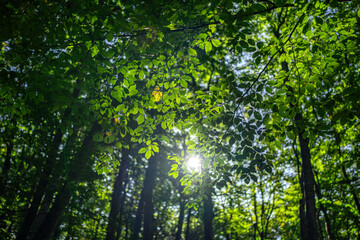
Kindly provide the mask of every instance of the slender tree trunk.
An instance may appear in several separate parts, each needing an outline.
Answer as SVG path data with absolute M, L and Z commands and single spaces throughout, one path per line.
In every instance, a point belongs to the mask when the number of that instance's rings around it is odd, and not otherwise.
M 213 210 L 212 195 L 212 191 L 211 187 L 207 186 L 206 185 L 205 194 L 203 199 L 204 209 L 204 216 L 203 214 L 204 222 L 204 226 L 205 240 L 212 240 L 213 238 L 213 231 L 212 222 L 214 215 Z M 208 184 L 209 180 L 209 178 L 206 182 L 205 180 L 205 184 Z
M 191 216 L 191 208 L 188 209 L 187 219 L 186 222 L 187 220 L 185 235 L 185 240 L 190 240 L 190 232 Z
M 95 145 L 93 141 L 93 137 L 95 133 L 101 129 L 99 124 L 95 123 L 88 134 L 85 138 L 76 158 L 72 163 L 68 178 L 67 180 L 58 193 L 54 203 L 51 208 L 47 215 L 46 215 L 35 236 L 35 239 L 40 240 L 47 240 L 51 237 L 54 232 L 62 214 L 65 208 L 69 202 L 71 198 L 71 193 L 76 187 L 80 179 L 81 172 L 77 172 L 86 167 L 86 161 L 91 155 L 94 149 Z
M 305 200 L 306 216 L 306 224 L 307 240 L 317 240 L 318 236 L 316 222 L 316 214 L 315 195 L 314 188 L 315 184 L 313 172 L 311 164 L 311 158 L 309 146 L 309 141 L 303 137 L 304 131 L 302 127 L 298 127 L 298 135 L 300 146 L 302 161 L 302 179 L 303 181 L 305 194 L 304 195 Z M 296 122 L 301 125 L 303 121 L 301 114 L 297 113 L 295 117 Z
M 136 214 L 133 230 L 132 237 L 131 239 L 133 240 L 137 240 L 139 235 L 142 224 L 142 220 L 144 204 L 144 189 L 143 187 L 141 194 Z
M 350 189 L 350 191 L 353 197 L 355 205 L 359 215 L 360 215 L 360 203 L 358 197 L 354 188 L 352 185 L 348 175 L 344 166 L 341 166 L 341 169 L 344 176 L 346 182 Z
M 154 218 L 153 213 L 153 189 L 155 188 L 156 172 L 157 159 L 154 158 L 156 157 L 150 157 L 149 160 L 148 168 L 146 174 L 144 185 L 144 224 L 143 239 L 146 240 L 152 240 L 153 238 L 153 222 Z
M 121 220 L 123 214 L 126 222 L 126 212 L 124 210 L 125 201 L 126 197 L 126 188 L 128 184 L 128 175 L 126 171 L 125 181 L 123 187 L 123 191 L 121 200 L 121 204 L 119 212 L 119 223 L 117 227 L 116 238 L 116 239 L 120 239 L 120 238 L 123 228 Z M 124 227 L 127 228 L 127 226 Z M 126 238 L 127 240 L 127 237 Z
M 254 228 L 253 239 L 256 240 L 256 237 L 258 229 L 258 223 L 257 208 L 257 199 L 256 201 L 257 196 L 256 195 L 256 190 L 254 186 L 253 202 L 254 200 L 254 209 L 255 221 Z
M 297 167 L 298 172 L 297 172 L 299 180 L 300 190 L 301 188 L 302 197 L 299 201 L 299 211 L 300 225 L 300 229 L 301 239 L 306 239 L 306 219 L 305 214 L 304 193 L 304 189 L 302 177 L 301 172 L 300 162 L 297 149 L 295 148 L 296 142 L 296 140 L 295 139 L 292 145 L 296 161 Z
M 156 172 L 156 160 L 154 157 L 150 157 L 148 163 L 148 167 L 146 171 L 145 176 L 143 188 L 141 193 L 141 197 L 138 205 L 132 238 L 133 240 L 137 240 L 139 235 L 142 223 L 142 217 L 144 214 L 144 220 L 143 239 L 152 239 L 153 225 L 153 209 L 152 196 L 153 190 L 155 186 Z
M 10 124 L 10 129 L 7 129 L 3 134 L 3 138 L 4 142 L 6 145 L 6 151 L 4 165 L 2 166 L 1 173 L 0 192 L 0 196 L 4 195 L 7 189 L 6 189 L 8 178 L 8 174 L 10 170 L 11 166 L 11 156 L 14 149 L 14 147 L 15 129 L 12 129 L 17 126 L 16 115 L 11 119 Z
M 121 225 L 119 216 L 119 214 L 121 210 L 121 206 L 123 205 L 121 201 L 122 199 L 122 192 L 124 192 L 126 173 L 128 168 L 129 162 L 129 155 L 128 157 L 129 152 L 128 150 L 124 148 L 122 152 L 122 159 L 118 175 L 117 176 L 114 184 L 110 211 L 108 221 L 106 237 L 106 240 L 115 240 L 115 236 L 117 228 L 117 226 Z
M 175 240 L 179 240 L 181 239 L 181 235 L 183 226 L 184 219 L 185 203 L 183 198 L 182 189 L 180 185 L 179 189 L 180 195 L 180 209 L 178 221 L 177 227 L 177 231 L 175 236 Z
M 5 192 L 8 179 L 8 172 L 10 171 L 11 163 L 11 155 L 13 151 L 14 147 L 14 144 L 12 139 L 7 143 L 6 144 L 6 152 L 4 166 L 3 164 L 1 175 L 1 187 L 0 185 L 1 193 L 0 193 L 2 196 Z
M 51 206 L 52 201 L 53 199 L 54 193 L 52 190 L 51 192 L 47 192 L 42 203 L 39 211 L 35 219 L 34 220 L 33 226 L 30 232 L 30 239 L 34 239 L 35 240 L 35 235 Z
M 17 235 L 17 240 L 26 240 L 29 236 L 30 231 L 36 217 L 42 198 L 45 192 L 48 185 L 51 173 L 55 164 L 58 149 L 60 145 L 63 134 L 59 127 L 56 132 L 50 152 L 49 156 L 46 160 L 44 167 L 40 175 L 40 179 L 34 194 L 29 210 L 28 210 L 24 220 L 21 225 Z
M 309 141 L 303 137 L 304 133 L 304 123 L 302 114 L 299 111 L 290 101 L 290 107 L 295 109 L 297 112 L 294 119 L 295 121 L 295 125 L 298 131 L 298 137 L 300 145 L 301 154 L 302 178 L 303 182 L 301 183 L 304 187 L 303 198 L 304 196 L 305 206 L 306 232 L 306 239 L 301 240 L 317 240 L 318 238 L 316 215 L 315 194 L 314 187 L 315 189 L 315 184 L 311 162 L 311 158 L 309 146 Z M 284 61 L 280 63 L 283 71 L 289 72 L 288 62 Z M 293 97 L 293 87 L 287 86 L 289 93 L 287 97 Z M 273 32 L 278 39 L 280 36 L 279 28 Z M 284 81 L 284 85 L 288 80 L 287 76 Z M 284 51 L 280 51 L 280 54 L 284 54 Z M 285 22 L 279 22 L 280 25 Z M 304 236 L 303 232 L 301 236 Z
M 346 184 L 347 184 L 350 189 L 351 194 L 353 197 L 356 209 L 357 209 L 359 216 L 360 214 L 360 205 L 359 200 L 357 195 L 356 190 L 352 184 L 344 166 L 342 164 L 341 169 L 342 173 L 345 179 Z M 342 157 L 342 151 L 340 147 L 341 140 L 340 135 L 340 134 L 335 131 L 335 135 L 336 143 L 338 147 L 338 152 L 341 159 Z M 360 222 L 358 218 L 354 217 L 356 218 L 353 218 L 357 226 L 360 226 Z
M 328 217 L 327 208 L 321 204 L 320 205 L 320 210 L 323 212 L 325 220 L 325 228 L 328 240 L 334 240 L 335 238 L 332 232 L 332 229 L 329 216 Z M 316 183 L 315 181 L 315 186 L 317 196 L 320 201 L 322 199 L 322 195 L 320 189 L 319 183 Z M 317 180 L 318 182 L 320 181 L 318 180 Z
M 45 217 L 36 234 L 34 239 L 41 240 L 46 240 L 50 239 L 50 238 L 54 232 L 59 222 L 59 221 L 64 209 L 71 198 L 71 193 L 68 184 L 68 182 L 65 182 L 65 183 L 60 190 L 52 207 Z
M 16 240 L 26 240 L 29 236 L 30 231 L 33 223 L 38 211 L 40 204 L 45 192 L 48 185 L 53 168 L 56 162 L 56 159 L 63 135 L 61 128 L 58 128 L 55 133 L 48 157 L 47 158 L 44 166 L 40 175 L 40 179 L 35 191 L 33 198 L 31 202 L 30 207 L 19 229 Z M 65 109 L 62 119 L 65 120 L 67 119 L 71 112 L 71 108 L 69 107 Z M 77 98 L 80 92 L 78 88 L 74 88 L 73 93 L 73 98 Z
M 265 234 L 264 236 L 265 229 L 264 231 L 265 225 L 265 205 L 264 196 L 264 192 L 262 184 L 262 176 L 260 172 L 259 187 L 260 187 L 261 199 L 261 216 L 260 214 L 261 229 L 259 233 L 260 235 L 260 239 L 263 240 L 264 240 Z

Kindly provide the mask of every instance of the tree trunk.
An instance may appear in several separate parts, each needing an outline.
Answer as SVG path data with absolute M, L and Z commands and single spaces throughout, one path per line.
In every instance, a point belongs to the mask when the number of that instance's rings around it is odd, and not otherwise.
M 6 143 L 6 152 L 4 166 L 3 164 L 1 175 L 1 185 L 0 187 L 1 191 L 0 195 L 1 195 L 5 194 L 6 190 L 6 187 L 8 179 L 8 174 L 10 170 L 11 164 L 11 155 L 13 151 L 14 147 L 13 139 L 10 139 L 9 142 Z
M 35 235 L 39 228 L 46 215 L 49 210 L 50 209 L 54 194 L 55 194 L 54 191 L 48 191 L 45 196 L 42 202 L 41 206 L 35 219 L 34 220 L 33 226 L 30 232 L 30 239 L 34 239 L 35 240 Z
M 359 215 L 360 215 L 360 205 L 358 197 L 354 188 L 351 183 L 345 168 L 346 167 L 342 166 L 341 169 L 344 176 L 346 182 L 350 189 L 350 191 L 353 197 L 355 205 Z
M 14 128 L 17 126 L 17 122 L 15 119 L 16 115 L 15 117 L 11 119 L 10 124 L 10 129 L 6 129 L 4 133 L 2 134 L 3 140 L 6 146 L 6 151 L 4 164 L 1 169 L 1 173 L 0 192 L 0 196 L 4 195 L 6 192 L 8 178 L 8 174 L 10 170 L 11 166 L 11 156 L 14 149 L 14 146 L 15 130 L 11 128 Z
M 65 183 L 60 190 L 53 205 L 50 210 L 45 217 L 36 234 L 34 239 L 41 240 L 46 240 L 50 239 L 50 238 L 54 232 L 59 222 L 61 216 L 68 202 L 70 201 L 71 197 L 71 193 L 68 184 L 68 182 L 65 182 Z
M 306 213 L 305 211 L 306 219 L 306 224 L 307 240 L 317 240 L 318 236 L 316 222 L 316 214 L 315 195 L 314 188 L 315 184 L 313 172 L 311 164 L 311 158 L 308 139 L 303 138 L 304 130 L 298 126 L 298 136 L 300 145 L 302 162 L 302 177 L 304 188 L 304 194 Z M 298 124 L 302 125 L 302 116 L 299 112 L 295 116 L 295 120 Z
M 153 201 L 152 197 L 153 193 L 153 190 L 155 186 L 156 174 L 156 168 L 157 158 L 156 160 L 154 156 L 149 158 L 149 163 L 145 178 L 144 187 L 144 222 L 143 239 L 146 240 L 152 240 L 153 238 Z
M 152 196 L 153 190 L 155 186 L 156 172 L 156 160 L 154 157 L 150 157 L 148 163 L 148 167 L 146 171 L 145 176 L 143 188 L 141 193 L 141 197 L 138 205 L 132 238 L 133 240 L 137 240 L 139 235 L 142 223 L 142 217 L 144 212 L 144 220 L 143 239 L 152 239 L 153 225 L 153 209 Z
M 205 194 L 203 199 L 204 209 L 204 214 L 203 219 L 204 217 L 204 226 L 205 240 L 212 240 L 213 238 L 213 231 L 212 222 L 214 215 L 213 211 L 212 194 L 212 190 L 210 186 L 206 186 L 205 189 Z M 205 184 L 208 184 L 209 180 L 207 180 L 206 182 L 205 180 Z
M 44 167 L 40 175 L 40 179 L 36 189 L 29 209 L 26 214 L 25 218 L 21 225 L 17 235 L 17 240 L 26 240 L 29 236 L 30 231 L 33 223 L 35 219 L 42 199 L 48 185 L 51 174 L 56 161 L 57 152 L 59 148 L 62 138 L 63 134 L 59 127 L 56 132 L 50 152 L 49 156 L 46 160 Z
M 117 226 L 121 225 L 119 214 L 121 210 L 121 206 L 123 205 L 121 201 L 122 199 L 122 192 L 124 192 L 126 173 L 128 168 L 129 162 L 129 155 L 128 157 L 129 152 L 128 150 L 124 148 L 122 152 L 122 159 L 119 171 L 118 176 L 117 176 L 114 184 L 110 211 L 108 221 L 106 237 L 106 240 L 116 240 L 115 235 L 117 228 Z
M 49 153 L 44 166 L 40 175 L 40 179 L 32 199 L 29 210 L 28 210 L 24 219 L 19 229 L 16 240 L 26 240 L 29 236 L 30 231 L 33 223 L 36 216 L 42 199 L 44 195 L 49 182 L 52 171 L 56 161 L 56 159 L 63 135 L 61 128 L 57 128 Z M 62 117 L 63 121 L 67 119 L 71 112 L 71 107 L 66 108 Z M 80 90 L 75 87 L 72 94 L 73 98 L 77 98 L 79 94 Z
M 86 161 L 91 155 L 94 149 L 95 145 L 93 141 L 93 137 L 95 133 L 101 129 L 99 124 L 95 123 L 88 134 L 85 138 L 76 158 L 72 163 L 68 178 L 67 180 L 57 195 L 55 201 L 47 215 L 46 215 L 35 236 L 35 239 L 40 240 L 49 240 L 55 230 L 57 225 L 64 210 L 66 206 L 69 202 L 71 198 L 72 191 L 76 188 L 80 179 L 80 173 L 75 171 L 79 171 L 85 167 L 86 167 Z
M 131 239 L 133 240 L 137 240 L 139 235 L 142 224 L 142 220 L 144 204 L 144 189 L 143 187 L 141 194 L 136 214 L 133 230 L 132 237 Z
M 298 126 L 298 136 L 300 144 L 301 156 L 302 161 L 301 162 L 302 177 L 304 188 L 305 209 L 306 209 L 305 213 L 306 221 L 306 236 L 308 240 L 314 240 L 318 239 L 318 236 L 316 224 L 316 216 L 315 195 L 314 188 L 315 184 L 313 172 L 311 164 L 311 158 L 309 146 L 309 140 L 303 137 L 304 132 L 303 128 Z M 298 112 L 295 116 L 295 120 L 298 124 L 302 125 L 302 120 L 303 122 L 302 115 Z
M 180 185 L 179 189 L 180 193 L 180 209 L 178 221 L 177 227 L 177 231 L 175 236 L 175 240 L 179 240 L 181 239 L 181 235 L 183 226 L 184 219 L 185 203 L 183 198 L 182 189 Z
M 191 208 L 189 208 L 188 211 L 187 217 L 187 221 L 185 235 L 185 240 L 190 240 L 190 232 L 191 216 Z
M 327 235 L 327 238 L 330 240 L 334 240 L 335 238 L 332 232 L 332 229 L 329 216 L 328 217 L 327 208 L 321 204 L 320 205 L 320 210 L 323 212 L 325 220 L 325 227 Z M 315 186 L 317 196 L 320 201 L 322 199 L 322 195 L 320 189 L 319 183 L 316 183 L 315 181 Z M 317 181 L 319 182 L 318 178 Z
M 309 141 L 303 137 L 304 132 L 304 126 L 303 117 L 299 110 L 294 108 L 298 106 L 294 106 L 290 100 L 290 107 L 297 111 L 294 119 L 295 121 L 295 126 L 298 131 L 298 137 L 300 145 L 301 154 L 302 178 L 303 182 L 299 184 L 303 184 L 304 188 L 303 196 L 305 203 L 306 235 L 306 240 L 317 240 L 318 238 L 316 215 L 315 194 L 314 190 L 315 184 L 312 168 L 311 162 L 311 158 L 309 146 Z M 280 63 L 283 71 L 289 72 L 288 62 L 284 61 Z M 289 92 L 288 97 L 293 97 L 293 87 L 287 86 Z M 279 33 L 280 25 L 274 33 L 277 38 L 281 37 L 280 36 L 280 31 Z M 288 76 L 284 80 L 284 85 L 288 80 Z M 284 53 L 283 49 L 280 54 Z M 301 235 L 304 236 L 303 232 Z
M 300 164 L 300 162 L 297 149 L 295 147 L 296 141 L 295 139 L 292 145 L 297 165 L 297 171 L 298 169 L 297 175 L 298 173 L 300 187 L 302 195 L 302 197 L 299 201 L 299 211 L 300 225 L 300 229 L 301 239 L 306 239 L 306 219 L 305 214 L 304 193 L 304 189 L 301 171 Z
M 257 202 L 256 197 L 257 199 L 256 193 L 256 189 L 254 186 L 253 202 L 254 200 L 254 209 L 255 221 L 254 228 L 253 239 L 256 240 L 256 237 L 258 229 L 258 223 L 257 208 Z

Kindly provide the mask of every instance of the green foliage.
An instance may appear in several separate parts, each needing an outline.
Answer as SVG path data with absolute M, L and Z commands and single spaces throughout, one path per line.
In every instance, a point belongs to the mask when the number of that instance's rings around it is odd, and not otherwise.
M 199 231 L 204 213 L 203 201 L 213 197 L 215 214 L 214 231 L 216 238 L 246 239 L 251 238 L 300 238 L 300 227 L 298 215 L 302 176 L 300 136 L 308 142 L 316 185 L 320 190 L 315 204 L 322 213 L 318 215 L 319 233 L 325 235 L 325 212 L 330 216 L 334 239 L 358 239 L 359 206 L 355 205 L 358 194 L 360 93 L 359 75 L 360 13 L 358 1 L 253 1 L 240 1 L 235 4 L 231 1 L 174 1 L 170 3 L 163 1 L 56 1 L 31 2 L 11 1 L 4 6 L 1 18 L 0 89 L 0 153 L 1 157 L 0 238 L 10 239 L 16 236 L 38 193 L 40 198 L 30 232 L 35 234 L 39 216 L 53 206 L 66 185 L 70 196 L 62 210 L 64 214 L 54 233 L 54 238 L 105 238 L 112 197 L 110 190 L 122 165 L 123 153 L 127 151 L 130 160 L 122 192 L 122 208 L 118 215 L 118 237 L 126 239 L 133 233 L 136 211 L 142 200 L 142 190 L 151 158 L 158 162 L 156 183 L 153 190 L 155 235 L 160 239 L 173 238 L 180 210 L 178 205 L 186 202 L 190 211 L 189 234 Z M 201 159 L 201 171 L 191 170 L 186 163 L 194 154 Z

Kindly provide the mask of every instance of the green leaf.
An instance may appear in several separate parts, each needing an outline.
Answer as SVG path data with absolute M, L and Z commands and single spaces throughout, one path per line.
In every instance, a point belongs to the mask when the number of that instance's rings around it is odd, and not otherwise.
M 113 57 L 115 53 L 114 51 L 110 50 L 106 51 L 102 51 L 101 55 L 105 58 L 109 58 L 108 59 Z
M 254 117 L 258 120 L 262 120 L 262 117 L 260 113 L 256 111 L 254 113 Z
M 166 129 L 167 125 L 166 126 L 166 121 L 162 121 L 161 123 L 161 127 L 164 129 Z
M 231 137 L 229 141 L 229 145 L 231 146 L 234 145 L 235 141 L 235 138 L 233 137 Z
M 200 39 L 205 39 L 208 35 L 206 33 L 202 33 L 198 35 L 197 38 Z
M 255 41 L 252 39 L 248 39 L 248 43 L 253 46 L 255 45 Z
M 242 40 L 239 42 L 239 45 L 244 48 L 247 48 L 248 47 L 248 43 L 246 41 Z
M 91 56 L 94 57 L 98 54 L 99 50 L 97 46 L 95 45 L 94 44 L 91 48 Z
M 144 147 L 140 149 L 138 153 L 142 154 L 146 152 L 147 150 L 148 149 Z
M 152 153 L 152 151 L 151 150 L 147 150 L 145 154 L 145 158 L 148 159 L 151 157 Z
M 140 71 L 139 73 L 139 77 L 141 80 L 144 79 L 145 75 L 143 71 Z
M 159 147 L 156 145 L 152 145 L 152 148 L 154 152 L 159 152 Z
M 264 44 L 264 42 L 260 42 L 262 41 L 258 42 L 257 41 L 257 46 L 259 49 L 263 48 Z
M 217 39 L 211 39 L 211 41 L 214 46 L 214 47 L 218 47 L 221 46 L 221 42 Z
M 178 176 L 178 172 L 172 172 L 171 175 L 176 179 Z
M 186 80 L 182 79 L 180 79 L 180 85 L 185 88 L 189 87 L 188 86 L 188 84 Z
M 215 24 L 211 24 L 210 26 L 209 24 L 209 28 L 213 34 L 216 30 L 216 25 Z
M 196 50 L 192 49 L 194 48 L 189 48 L 188 51 L 189 54 L 193 56 L 197 56 L 197 54 Z
M 137 117 L 137 122 L 139 125 L 143 123 L 145 119 L 144 120 L 144 115 L 142 114 Z
M 306 85 L 306 89 L 309 93 L 313 93 L 315 90 L 315 85 L 311 83 L 307 83 Z
M 295 134 L 291 131 L 287 131 L 286 134 L 288 137 L 288 138 L 292 140 L 295 139 Z
M 113 40 L 113 36 L 115 36 L 111 33 L 109 33 L 106 35 L 106 39 L 109 43 L 110 42 Z
M 206 42 L 205 45 L 205 49 L 206 53 L 210 52 L 212 49 L 212 44 L 210 42 Z

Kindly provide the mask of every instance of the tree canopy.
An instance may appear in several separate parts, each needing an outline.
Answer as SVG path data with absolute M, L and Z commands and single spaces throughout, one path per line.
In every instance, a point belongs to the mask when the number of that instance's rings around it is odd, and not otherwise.
M 360 1 L 248 0 L 131 1 L 113 0 L 13 1 L 2 4 L 0 27 L 0 134 L 0 239 L 34 239 L 239 239 L 360 239 L 360 147 Z

